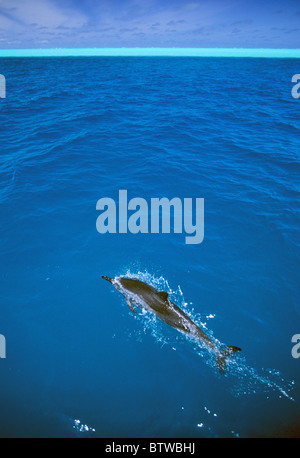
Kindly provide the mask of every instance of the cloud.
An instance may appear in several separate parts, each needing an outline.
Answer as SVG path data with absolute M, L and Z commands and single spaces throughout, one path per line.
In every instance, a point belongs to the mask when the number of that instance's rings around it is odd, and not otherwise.
M 87 0 L 8 0 L 0 0 L 0 11 L 1 47 L 68 47 L 121 46 L 228 46 L 252 46 L 263 47 L 267 44 L 276 47 L 298 47 L 300 42 L 299 29 L 299 6 L 295 7 L 295 0 L 253 0 L 249 2 L 242 0 Z M 285 14 L 277 12 L 285 10 Z
M 249 19 L 242 19 L 244 20 L 239 20 L 232 23 L 231 25 L 235 25 L 233 26 L 240 25 L 245 25 L 252 24 L 253 22 L 253 20 Z
M 74 26 L 80 26 L 86 21 L 86 17 L 83 13 L 79 13 L 77 10 L 69 10 L 65 8 L 60 8 L 54 3 L 49 0 L 10 0 L 10 8 L 5 7 L 6 0 L 0 0 L 0 13 L 3 15 L 13 23 L 25 26 L 30 26 L 30 24 L 34 23 L 42 26 L 54 28 L 60 25 L 67 24 L 71 27 Z

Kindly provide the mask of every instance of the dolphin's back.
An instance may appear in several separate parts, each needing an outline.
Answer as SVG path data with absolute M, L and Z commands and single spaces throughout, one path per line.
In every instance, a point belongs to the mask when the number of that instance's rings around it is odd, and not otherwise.
M 126 290 L 131 293 L 136 295 L 147 305 L 156 313 L 165 313 L 169 307 L 167 299 L 167 293 L 160 292 L 150 285 L 137 279 L 122 277 L 118 279 L 118 283 Z
M 148 284 L 137 279 L 133 278 L 120 277 L 118 280 L 121 286 L 135 294 L 142 294 L 143 292 L 154 293 L 158 291 L 155 288 Z
M 168 295 L 166 292 L 157 290 L 152 286 L 137 279 L 121 277 L 119 280 L 120 285 L 128 291 L 139 296 L 154 313 L 163 321 L 173 327 L 186 332 L 191 332 L 191 325 L 195 328 L 199 329 L 193 322 L 181 309 L 168 299 Z

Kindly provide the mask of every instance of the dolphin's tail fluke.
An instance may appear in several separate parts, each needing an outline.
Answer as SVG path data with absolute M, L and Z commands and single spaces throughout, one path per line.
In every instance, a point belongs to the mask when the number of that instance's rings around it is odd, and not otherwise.
M 224 374 L 226 369 L 226 358 L 231 356 L 242 349 L 236 346 L 226 346 L 226 347 L 222 349 L 216 359 L 217 362 L 217 366 L 221 374 Z

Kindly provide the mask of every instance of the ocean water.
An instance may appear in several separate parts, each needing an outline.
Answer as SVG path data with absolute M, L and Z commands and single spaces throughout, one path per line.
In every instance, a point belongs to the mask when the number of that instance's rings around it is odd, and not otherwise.
M 134 57 L 47 57 L 41 58 L 1 58 L 0 71 L 6 78 L 6 99 L 0 99 L 0 225 L 1 283 L 0 332 L 6 339 L 6 358 L 0 359 L 0 437 L 187 437 L 300 437 L 300 359 L 292 358 L 292 336 L 300 333 L 299 276 L 299 100 L 291 97 L 291 76 L 300 72 L 297 59 Z M 128 190 L 128 198 L 143 197 L 148 203 L 152 197 L 204 198 L 204 242 L 188 246 L 182 233 L 99 234 L 96 229 L 96 201 L 105 196 L 117 201 L 120 189 Z M 208 354 L 191 340 L 148 314 L 132 314 L 121 295 L 100 276 L 134 276 L 164 291 L 202 327 L 208 335 L 222 343 L 241 347 L 243 351 L 228 361 L 226 373 L 221 376 Z
M 201 48 L 195 47 L 185 48 L 173 47 L 169 48 L 163 47 L 135 47 L 131 48 L 125 47 L 121 48 L 115 47 L 113 48 L 63 48 L 9 49 L 0 49 L 0 58 L 5 57 L 51 57 L 55 56 L 64 57 L 71 57 L 96 56 L 105 57 L 109 56 L 120 57 L 159 57 L 248 57 L 255 58 L 259 57 L 268 58 L 300 58 L 300 49 L 270 48 Z

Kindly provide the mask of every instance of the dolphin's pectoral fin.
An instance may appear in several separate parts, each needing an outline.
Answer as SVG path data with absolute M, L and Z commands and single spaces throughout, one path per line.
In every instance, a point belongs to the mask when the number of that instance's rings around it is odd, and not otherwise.
M 132 301 L 128 298 L 126 298 L 126 302 L 129 308 L 133 313 L 137 314 L 137 312 L 133 306 Z
M 165 301 L 169 300 L 168 299 L 168 293 L 163 291 L 161 291 L 157 293 L 160 298 Z
M 236 346 L 228 346 L 221 350 L 219 357 L 218 355 L 216 359 L 218 369 L 221 374 L 224 374 L 226 370 L 226 358 L 231 356 L 242 349 Z

